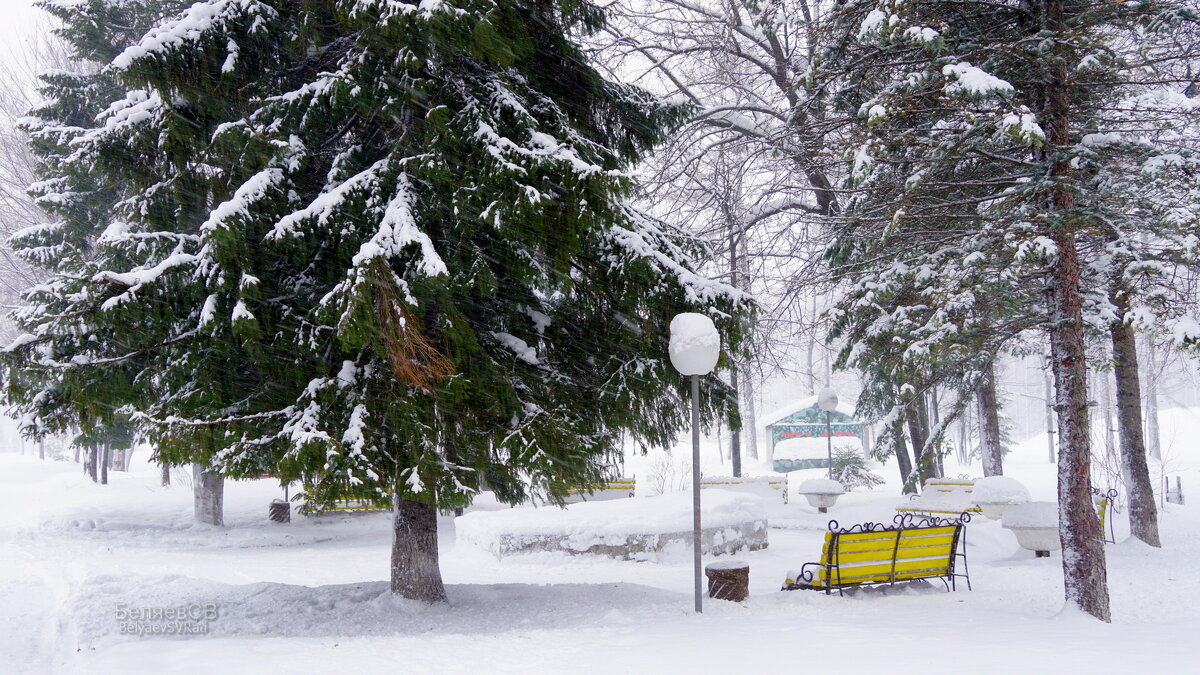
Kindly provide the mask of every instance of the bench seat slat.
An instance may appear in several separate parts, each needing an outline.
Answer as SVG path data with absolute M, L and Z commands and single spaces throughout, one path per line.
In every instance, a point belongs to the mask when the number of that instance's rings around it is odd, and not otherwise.
M 814 585 L 824 585 L 828 579 L 832 579 L 832 585 L 839 585 L 861 583 L 883 583 L 892 581 L 892 574 L 889 565 L 886 569 L 872 568 L 853 568 L 849 570 L 843 569 L 839 577 L 836 570 L 827 575 L 824 570 L 814 581 Z M 897 570 L 894 577 L 898 581 L 933 576 L 942 576 L 948 574 L 948 565 L 944 564 L 940 566 L 927 564 L 910 569 Z

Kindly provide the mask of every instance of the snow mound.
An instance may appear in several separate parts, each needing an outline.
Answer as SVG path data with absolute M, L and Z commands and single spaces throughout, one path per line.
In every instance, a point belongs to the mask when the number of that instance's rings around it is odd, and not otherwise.
M 1023 484 L 1013 478 L 1004 476 L 991 476 L 975 480 L 972 493 L 973 499 L 977 502 L 993 504 L 1023 504 L 1030 501 L 1030 494 Z
M 1042 502 L 1038 501 L 1015 505 L 1004 512 L 1002 519 L 1002 525 L 1006 528 L 1042 528 L 1047 527 L 1058 528 L 1058 504 L 1054 502 Z
M 837 481 L 833 480 L 816 478 L 803 481 L 798 488 L 798 494 L 845 494 L 845 488 Z
M 690 545 L 692 534 L 692 499 L 690 493 L 682 492 L 652 497 L 572 504 L 564 508 L 526 509 L 469 513 L 455 520 L 457 540 L 489 551 L 498 557 L 524 552 L 559 551 L 574 554 L 593 554 L 625 559 L 650 559 L 669 549 Z M 709 554 L 724 554 L 747 548 L 755 550 L 767 547 L 767 515 L 763 500 L 754 494 L 713 489 L 702 492 L 702 545 Z
M 310 586 L 274 583 L 229 584 L 188 576 L 96 575 L 69 603 L 80 645 L 105 647 L 117 643 L 151 638 L 150 628 L 161 626 L 190 629 L 153 638 L 165 641 L 220 638 L 354 637 L 408 635 L 425 635 L 449 631 L 468 634 L 519 631 L 532 620 L 567 628 L 587 625 L 614 605 L 640 615 L 659 616 L 677 611 L 681 602 L 678 593 L 628 583 L 535 585 L 531 584 L 447 585 L 448 604 L 431 605 L 391 595 L 386 581 Z M 145 614 L 156 608 L 170 609 L 185 616 L 178 626 Z

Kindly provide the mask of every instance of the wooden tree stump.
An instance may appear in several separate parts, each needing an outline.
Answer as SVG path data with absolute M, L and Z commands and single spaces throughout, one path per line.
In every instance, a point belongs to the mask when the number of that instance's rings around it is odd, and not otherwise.
M 715 599 L 729 600 L 736 602 L 744 601 L 749 595 L 748 587 L 749 581 L 749 564 L 743 561 L 732 560 L 711 563 L 706 566 L 705 571 L 708 581 L 708 597 Z
M 290 503 L 284 500 L 276 499 L 271 502 L 269 509 L 269 516 L 270 520 L 280 523 L 286 523 L 290 522 Z

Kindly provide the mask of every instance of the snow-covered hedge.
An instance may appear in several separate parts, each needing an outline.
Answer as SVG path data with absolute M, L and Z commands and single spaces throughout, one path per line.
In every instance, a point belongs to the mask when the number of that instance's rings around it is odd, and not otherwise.
M 644 498 L 573 504 L 562 509 L 552 507 L 469 513 L 456 519 L 457 540 L 488 550 L 498 557 L 520 553 L 558 551 L 574 554 L 592 554 L 624 559 L 649 559 L 668 549 L 690 547 L 692 532 L 692 504 L 690 491 Z M 767 517 L 763 500 L 754 494 L 713 489 L 702 492 L 702 547 L 707 554 L 727 554 L 743 549 L 757 550 L 767 547 Z

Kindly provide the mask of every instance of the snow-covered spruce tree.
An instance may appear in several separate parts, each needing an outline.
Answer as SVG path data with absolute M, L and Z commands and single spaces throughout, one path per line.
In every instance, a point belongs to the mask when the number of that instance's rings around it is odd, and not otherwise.
M 184 2 L 95 0 L 84 3 L 54 0 L 38 4 L 64 22 L 57 35 L 72 65 L 71 69 L 52 69 L 41 75 L 41 104 L 19 123 L 29 137 L 35 175 L 44 179 L 31 187 L 38 206 L 51 216 L 18 230 L 8 242 L 18 256 L 48 280 L 25 291 L 23 306 L 14 314 L 18 324 L 27 331 L 4 355 L 5 364 L 18 367 L 5 369 L 5 396 L 21 413 L 22 432 L 38 439 L 53 433 L 77 433 L 84 439 L 102 437 L 123 424 L 123 417 L 115 412 L 132 394 L 131 382 L 136 372 L 136 355 L 109 360 L 103 367 L 82 369 L 56 355 L 77 354 L 93 335 L 93 329 L 75 309 L 87 305 L 87 298 L 78 295 L 94 270 L 93 251 L 105 246 L 104 230 L 96 225 L 107 222 L 121 192 L 76 160 L 74 141 L 95 125 L 95 117 L 123 90 L 113 76 L 98 71 L 98 64 L 108 62 L 172 7 L 181 7 Z M 94 450 L 96 443 L 84 443 Z
M 1038 297 L 1032 286 L 1012 273 L 1011 259 L 973 219 L 923 218 L 914 229 L 891 230 L 891 222 L 872 222 L 869 200 L 887 198 L 886 187 L 897 178 L 882 167 L 849 203 L 854 208 L 834 223 L 838 235 L 829 255 L 835 276 L 849 284 L 832 309 L 830 338 L 844 341 L 836 365 L 859 370 L 864 387 L 858 401 L 860 415 L 881 420 L 885 429 L 897 424 L 908 427 L 914 457 L 911 466 L 897 433 L 883 435 L 872 450 L 879 459 L 895 454 L 908 492 L 937 472 L 937 461 L 951 424 L 989 389 L 995 356 L 1033 323 L 1021 308 Z M 935 389 L 956 394 L 934 424 L 928 424 L 928 400 Z M 999 423 L 997 406 L 992 404 L 981 424 L 993 424 L 997 432 L 991 460 L 984 458 L 992 473 L 999 472 Z M 897 142 L 896 152 L 904 152 L 903 142 Z M 942 180 L 949 182 L 954 176 L 951 170 Z
M 1087 275 L 1095 289 L 1104 289 L 1085 306 L 1099 339 L 1110 344 L 1116 389 L 1121 471 L 1127 491 L 1132 536 L 1152 546 L 1160 546 L 1155 500 L 1142 430 L 1141 386 L 1135 332 L 1153 333 L 1161 331 L 1176 348 L 1189 348 L 1200 344 L 1200 325 L 1196 320 L 1196 305 L 1181 280 L 1200 271 L 1200 179 L 1200 148 L 1197 140 L 1200 121 L 1196 101 L 1169 89 L 1150 92 L 1137 92 L 1117 105 L 1118 113 L 1091 126 L 1101 131 L 1085 136 L 1077 168 L 1091 179 L 1083 196 L 1094 211 L 1093 225 L 1081 243 Z M 1088 199 L 1088 195 L 1104 195 L 1105 199 Z
M 130 89 L 74 147 L 100 180 L 123 189 L 119 212 L 93 226 L 122 235 L 83 281 L 82 321 L 106 327 L 77 349 L 54 357 L 93 365 L 110 353 L 134 354 L 141 364 L 127 411 L 175 462 L 209 458 L 226 476 L 255 475 L 267 469 L 311 485 L 306 497 L 318 505 L 357 490 L 394 503 L 391 590 L 406 597 L 434 601 L 445 598 L 437 563 L 436 510 L 467 504 L 483 479 L 501 500 L 561 499 L 569 485 L 597 481 L 607 472 L 623 433 L 642 444 L 665 445 L 686 421 L 679 413 L 682 383 L 665 360 L 669 318 L 688 308 L 713 313 L 730 345 L 738 345 L 741 305 L 736 292 L 692 273 L 689 241 L 624 205 L 632 185 L 627 171 L 682 113 L 634 88 L 605 81 L 587 66 L 566 31 L 595 29 L 603 18 L 591 4 L 570 2 L 426 2 L 419 6 L 381 0 L 305 2 L 210 0 L 162 23 L 106 67 Z M 727 390 L 711 377 L 706 413 L 728 408 Z
M 1001 257 L 1016 263 L 1010 272 L 1015 280 L 1042 280 L 1045 324 L 1052 348 L 1061 441 L 1059 496 L 1066 602 L 1106 621 L 1109 617 L 1103 546 L 1089 496 L 1088 402 L 1084 345 L 1084 294 L 1079 242 L 1098 227 L 1098 206 L 1107 196 L 1086 191 L 1092 172 L 1081 170 L 1089 132 L 1104 131 L 1116 105 L 1137 93 L 1160 93 L 1179 80 L 1153 73 L 1151 65 L 1193 58 L 1190 42 L 1171 40 L 1173 32 L 1195 32 L 1195 15 L 1187 4 L 1175 1 L 1097 4 L 1057 0 L 990 3 L 909 3 L 873 0 L 839 5 L 835 48 L 851 67 L 837 76 L 856 84 L 838 88 L 837 106 L 859 109 L 863 142 L 854 156 L 852 172 L 857 190 L 846 226 L 860 240 L 891 237 L 911 241 L 946 234 L 948 223 L 967 223 L 967 236 L 990 240 L 995 245 L 963 258 L 955 266 L 963 267 Z M 861 261 L 873 254 L 866 247 L 853 253 Z

